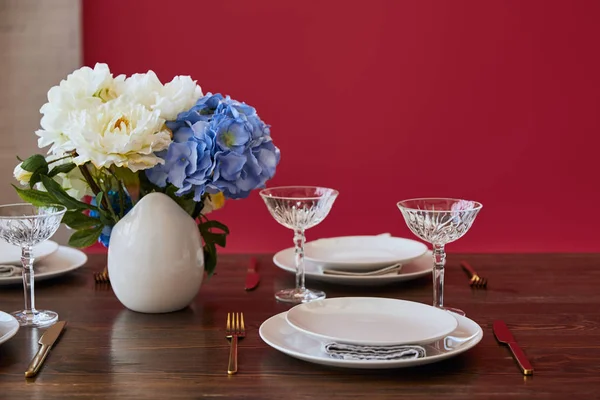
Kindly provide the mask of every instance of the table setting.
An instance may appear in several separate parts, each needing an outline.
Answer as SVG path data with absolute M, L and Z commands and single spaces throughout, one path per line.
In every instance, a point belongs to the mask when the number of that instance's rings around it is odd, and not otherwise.
M 15 190 L 25 203 L 0 205 L 0 384 L 10 398 L 65 398 L 75 394 L 90 397 L 159 398 L 187 398 L 201 395 L 232 398 L 335 397 L 396 398 L 400 393 L 409 397 L 487 398 L 509 388 L 516 397 L 542 393 L 560 396 L 573 389 L 571 374 L 560 387 L 559 376 L 572 364 L 596 385 L 595 371 L 584 351 L 596 356 L 597 322 L 593 302 L 600 299 L 592 287 L 580 286 L 580 292 L 572 296 L 553 279 L 573 280 L 560 266 L 565 260 L 593 278 L 589 263 L 598 263 L 597 256 L 454 254 L 445 251 L 472 229 L 483 205 L 476 200 L 448 197 L 398 198 L 390 214 L 391 226 L 404 224 L 414 236 L 401 237 L 388 233 L 348 232 L 336 237 L 312 237 L 312 228 L 325 223 L 345 194 L 333 187 L 301 185 L 270 185 L 282 155 L 272 140 L 270 128 L 252 106 L 220 94 L 204 93 L 190 76 L 178 76 L 164 85 L 153 72 L 114 77 L 105 63 L 77 70 L 50 91 L 38 132 L 40 149 L 49 146 L 48 155 L 36 154 L 21 161 L 15 169 Z M 255 191 L 264 205 L 265 224 L 278 224 L 291 245 L 272 254 L 219 254 L 232 231 L 211 214 L 230 201 L 245 199 Z M 72 231 L 67 245 L 60 245 L 51 239 L 62 222 Z M 107 254 L 87 254 L 81 250 L 100 242 Z M 589 342 L 571 334 L 583 330 Z M 563 335 L 558 348 L 553 334 Z

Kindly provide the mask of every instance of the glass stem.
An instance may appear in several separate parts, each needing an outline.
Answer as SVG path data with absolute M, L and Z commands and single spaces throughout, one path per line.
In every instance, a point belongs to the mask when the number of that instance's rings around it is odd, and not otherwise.
M 303 229 L 294 230 L 295 257 L 296 271 L 296 289 L 301 291 L 305 291 L 305 277 L 304 256 L 304 252 L 305 234 Z
M 433 276 L 433 283 L 434 287 L 433 296 L 433 306 L 439 308 L 443 307 L 444 274 L 444 272 L 446 255 L 444 245 L 435 244 L 433 254 L 434 261 Z
M 35 312 L 35 305 L 34 282 L 34 272 L 33 267 L 34 259 L 32 250 L 32 246 L 23 246 L 22 249 L 22 254 L 21 258 L 23 269 L 22 275 L 24 288 L 25 311 L 28 314 Z

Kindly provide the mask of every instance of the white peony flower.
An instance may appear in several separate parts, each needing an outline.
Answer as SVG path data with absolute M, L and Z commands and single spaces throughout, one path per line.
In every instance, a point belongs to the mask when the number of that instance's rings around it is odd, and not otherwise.
M 72 197 L 78 200 L 82 199 L 86 196 L 93 196 L 94 194 L 84 177 L 79 168 L 75 168 L 67 173 L 60 173 L 52 178 Z M 49 169 L 68 163 L 73 162 L 73 158 L 66 158 L 55 155 L 48 155 L 45 160 L 49 163 Z M 58 158 L 63 158 L 57 161 Z
M 21 185 L 25 185 L 29 184 L 30 179 L 33 173 L 25 170 L 21 167 L 23 163 L 21 161 L 15 168 L 13 172 L 15 178 L 19 181 Z
M 41 122 L 42 129 L 35 132 L 39 136 L 38 143 L 40 148 L 52 145 L 49 152 L 58 154 L 63 152 L 63 147 L 68 146 L 69 138 L 64 131 L 69 119 L 69 114 L 74 111 L 96 108 L 104 102 L 114 99 L 118 96 L 117 89 L 118 84 L 126 79 L 123 75 L 113 78 L 107 65 L 98 63 L 94 68 L 82 67 L 71 74 L 57 86 L 50 89 L 48 93 L 48 103 L 44 104 L 40 111 L 43 115 Z
M 188 76 L 177 76 L 170 82 L 163 86 L 159 79 L 153 71 L 149 71 L 145 74 L 135 74 L 128 78 L 123 82 L 119 82 L 118 91 L 132 99 L 135 102 L 142 104 L 151 110 L 158 110 L 160 113 L 160 117 L 166 120 L 175 120 L 179 113 L 190 109 L 203 94 L 200 87 Z
M 155 155 L 154 152 L 165 150 L 171 142 L 171 133 L 164 125 L 165 121 L 161 118 L 159 110 L 151 111 L 141 105 L 131 101 L 126 96 L 122 96 L 117 99 L 103 104 L 95 110 L 84 110 L 70 113 L 68 122 L 64 130 L 70 141 L 71 150 L 76 150 L 77 154 L 73 161 L 79 166 L 89 161 L 97 168 L 108 167 L 112 165 L 129 168 L 134 172 L 152 167 L 165 161 Z

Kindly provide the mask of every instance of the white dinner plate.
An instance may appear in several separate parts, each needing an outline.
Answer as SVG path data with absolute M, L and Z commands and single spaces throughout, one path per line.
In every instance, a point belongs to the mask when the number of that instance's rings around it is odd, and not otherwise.
M 87 261 L 87 255 L 80 250 L 64 246 L 59 246 L 58 250 L 54 253 L 38 263 L 34 265 L 35 281 L 39 281 L 61 275 L 74 270 L 84 265 Z M 22 284 L 22 278 L 20 272 L 8 277 L 0 277 L 0 285 L 18 284 Z
M 11 315 L 4 312 L 0 311 L 0 344 L 5 342 L 11 338 L 16 334 L 20 327 L 18 321 Z
M 463 316 L 455 315 L 459 325 L 456 330 L 452 332 L 450 337 L 422 346 L 427 354 L 422 358 L 402 360 L 346 360 L 333 358 L 325 352 L 324 347 L 330 341 L 302 333 L 291 326 L 286 322 L 285 311 L 268 319 L 260 326 L 259 333 L 263 341 L 273 348 L 285 354 L 305 361 L 328 366 L 350 368 L 377 369 L 410 367 L 438 362 L 460 354 L 474 347 L 483 338 L 483 331 L 477 323 Z
M 3 241 L 0 241 L 0 264 L 4 264 L 21 265 L 21 248 Z M 33 252 L 36 262 L 45 258 L 57 251 L 59 246 L 55 241 L 47 240 L 33 247 Z
M 397 299 L 373 297 L 340 297 L 326 299 L 297 305 L 289 310 L 286 316 L 287 322 L 296 329 L 306 334 L 341 343 L 378 346 L 429 343 L 444 337 L 456 329 L 458 323 L 453 313 L 421 303 Z
M 305 275 L 308 280 L 313 281 L 318 281 L 337 284 L 361 286 L 369 286 L 384 285 L 416 279 L 425 276 L 430 276 L 433 268 L 432 254 L 429 250 L 426 254 L 408 263 L 403 265 L 399 274 L 395 274 L 375 276 L 344 276 L 323 274 L 323 267 L 315 264 L 305 259 Z M 276 266 L 288 272 L 295 274 L 295 269 L 294 248 L 289 248 L 279 252 L 273 257 L 273 261 Z
M 351 236 L 328 238 L 313 241 L 305 243 L 305 258 L 313 263 L 333 269 L 342 269 L 348 271 L 372 270 L 398 263 L 406 263 L 418 258 L 427 252 L 427 245 L 414 240 L 384 235 L 375 235 L 373 236 Z

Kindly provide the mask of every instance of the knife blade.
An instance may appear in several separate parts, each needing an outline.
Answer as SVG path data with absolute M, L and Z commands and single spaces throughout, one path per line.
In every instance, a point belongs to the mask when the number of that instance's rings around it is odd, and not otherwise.
M 255 289 L 258 285 L 260 281 L 260 276 L 257 269 L 257 261 L 255 257 L 251 257 L 250 264 L 247 272 L 245 284 L 245 290 L 248 291 Z
M 508 345 L 514 357 L 522 371 L 524 375 L 533 375 L 533 368 L 524 353 L 520 347 L 517 343 L 514 337 L 507 326 L 504 321 L 498 320 L 493 322 L 493 328 L 494 334 L 497 340 L 502 343 Z
M 32 377 L 36 375 L 54 343 L 56 342 L 66 325 L 66 321 L 59 321 L 47 329 L 39 340 L 38 342 L 41 346 L 29 365 L 25 373 L 25 377 Z

